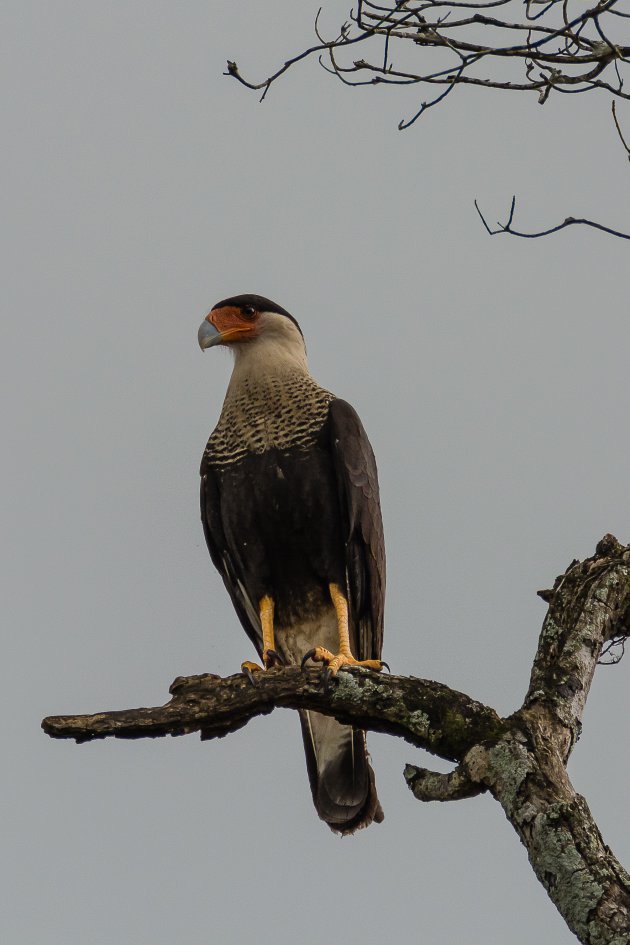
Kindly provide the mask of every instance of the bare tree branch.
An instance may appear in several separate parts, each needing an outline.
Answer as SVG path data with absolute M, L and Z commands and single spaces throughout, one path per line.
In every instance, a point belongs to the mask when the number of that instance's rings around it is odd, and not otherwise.
M 507 234 L 529 239 L 543 237 L 559 231 L 571 225 L 583 225 L 588 226 L 622 239 L 630 239 L 630 234 L 622 232 L 585 218 L 568 217 L 561 223 L 545 230 L 534 232 L 525 232 L 514 229 L 512 225 L 517 197 L 513 196 L 507 223 L 497 222 L 495 230 L 490 227 L 479 207 L 477 200 L 473 202 L 485 228 L 490 235 Z
M 356 12 L 350 14 L 351 23 L 344 23 L 334 39 L 325 40 L 319 27 L 320 9 L 316 21 L 317 44 L 292 57 L 260 83 L 244 79 L 234 62 L 228 62 L 227 73 L 249 88 L 268 91 L 272 83 L 300 61 L 317 56 L 324 67 L 347 85 L 383 84 L 390 85 L 445 85 L 447 90 L 429 102 L 424 102 L 411 118 L 400 120 L 399 129 L 409 128 L 428 108 L 443 100 L 455 85 L 469 85 L 512 91 L 531 91 L 543 105 L 552 92 L 584 92 L 600 89 L 622 99 L 629 99 L 620 69 L 630 63 L 630 46 L 615 42 L 611 37 L 619 17 L 629 16 L 616 8 L 619 0 L 599 0 L 594 4 L 572 4 L 573 18 L 568 18 L 568 0 L 551 0 L 533 14 L 533 0 L 525 4 L 525 20 L 521 19 L 523 4 L 514 0 L 495 0 L 489 3 L 463 3 L 452 0 L 388 0 L 384 3 L 359 0 Z M 354 61 L 344 56 L 347 48 L 363 42 L 372 55 Z M 506 76 L 498 76 L 488 66 L 492 62 L 508 64 Z M 397 63 L 413 50 L 415 66 L 405 67 Z M 506 15 L 500 18 L 479 11 L 504 8 Z
M 458 765 L 446 775 L 408 764 L 404 775 L 415 796 L 422 801 L 454 801 L 488 791 L 496 798 L 527 850 L 534 871 L 574 934 L 586 945 L 623 945 L 630 942 L 630 878 L 603 840 L 584 799 L 574 791 L 565 765 L 580 731 L 583 711 L 598 660 L 610 642 L 624 642 L 630 635 L 630 546 L 625 547 L 609 534 L 599 542 L 594 556 L 582 562 L 574 561 L 551 589 L 540 592 L 549 603 L 524 703 L 512 716 L 502 719 L 490 708 L 440 683 L 411 677 L 377 675 L 360 669 L 341 672 L 323 689 L 318 672 L 303 673 L 298 667 L 277 668 L 255 675 L 255 686 L 241 674 L 223 679 L 211 674 L 176 679 L 171 688 L 172 700 L 163 706 L 89 715 L 48 717 L 41 725 L 50 736 L 83 741 L 108 737 L 131 738 L 179 735 L 199 731 L 203 740 L 224 736 L 277 707 L 314 709 L 359 727 L 402 737 L 413 744 Z
M 316 710 L 360 727 L 398 736 L 447 760 L 457 761 L 477 742 L 493 736 L 500 728 L 499 718 L 493 710 L 442 684 L 417 678 L 374 674 L 368 670 L 354 669 L 340 673 L 328 689 L 320 688 L 320 671 L 302 672 L 298 666 L 271 669 L 256 675 L 254 687 L 242 673 L 224 679 L 211 674 L 177 678 L 170 687 L 171 701 L 159 707 L 100 713 L 89 716 L 59 716 L 46 718 L 41 725 L 46 733 L 57 738 L 73 738 L 80 742 L 112 736 L 119 738 L 155 737 L 200 732 L 202 739 L 221 737 L 242 727 L 254 717 L 267 714 L 277 707 Z M 447 717 L 453 720 L 452 732 L 446 722 Z
M 618 134 L 623 146 L 627 153 L 628 158 L 630 161 L 630 148 L 626 142 L 622 133 L 619 122 L 617 118 L 616 111 L 616 104 L 614 100 L 612 103 L 612 110 L 613 118 Z
M 381 85 L 438 87 L 439 91 L 422 101 L 415 112 L 399 121 L 398 130 L 408 129 L 430 109 L 444 102 L 459 85 L 537 94 L 539 104 L 545 104 L 552 93 L 577 94 L 598 90 L 619 99 L 630 100 L 624 85 L 630 63 L 630 45 L 618 42 L 616 34 L 630 14 L 617 8 L 620 0 L 598 0 L 594 3 L 562 0 L 492 0 L 486 3 L 460 2 L 456 0 L 361 0 L 333 39 L 325 39 L 320 27 L 321 7 L 316 15 L 315 30 L 319 42 L 294 56 L 260 82 L 245 80 L 234 61 L 227 61 L 227 74 L 252 90 L 262 90 L 262 101 L 273 83 L 299 62 L 316 56 L 321 66 L 347 86 Z M 622 239 L 630 239 L 630 234 L 585 218 L 570 216 L 555 226 L 535 232 L 520 232 L 512 226 L 514 200 L 508 222 L 491 229 L 475 203 L 488 234 L 506 233 L 528 239 L 544 237 L 573 225 L 584 225 Z M 620 139 L 630 159 L 630 150 L 621 131 L 613 103 L 613 116 Z M 356 59 L 348 53 L 361 43 L 366 55 Z

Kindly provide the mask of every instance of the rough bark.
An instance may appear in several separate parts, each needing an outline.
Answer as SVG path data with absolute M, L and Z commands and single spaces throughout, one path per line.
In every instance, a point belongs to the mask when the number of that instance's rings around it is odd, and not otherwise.
M 630 635 L 630 547 L 623 547 L 611 536 L 604 536 L 592 558 L 572 564 L 550 590 L 539 593 L 550 605 L 544 622 L 524 704 L 514 714 L 502 720 L 493 709 L 437 682 L 409 677 L 377 675 L 358 669 L 342 672 L 324 689 L 319 685 L 319 672 L 303 672 L 297 667 L 276 668 L 257 675 L 254 686 L 241 674 L 223 679 L 211 674 L 176 679 L 170 689 L 173 698 L 163 706 L 89 715 L 49 717 L 41 723 L 47 735 L 83 741 L 107 737 L 132 738 L 187 734 L 199 730 L 202 740 L 224 736 L 277 707 L 314 709 L 363 728 L 398 736 L 458 765 L 449 775 L 407 765 L 404 777 L 416 797 L 423 801 L 461 799 L 487 790 L 497 799 L 526 848 L 533 869 L 570 928 L 584 945 L 623 945 L 630 942 L 630 878 L 603 841 L 585 800 L 573 790 L 565 766 L 581 729 L 581 719 L 596 665 L 604 648 Z

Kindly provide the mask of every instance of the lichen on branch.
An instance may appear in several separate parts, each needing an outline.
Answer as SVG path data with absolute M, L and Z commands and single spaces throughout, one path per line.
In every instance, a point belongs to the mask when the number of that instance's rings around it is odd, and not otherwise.
M 496 798 L 525 847 L 535 873 L 571 929 L 585 945 L 621 945 L 630 942 L 630 878 L 603 840 L 586 802 L 573 788 L 565 766 L 576 741 L 589 689 L 601 654 L 611 643 L 622 644 L 630 635 L 630 549 L 606 534 L 591 558 L 572 564 L 541 597 L 549 604 L 524 702 L 511 716 L 501 719 L 493 709 L 439 682 L 410 677 L 379 675 L 357 668 L 344 669 L 324 687 L 318 670 L 305 672 L 293 665 L 255 674 L 254 684 L 243 674 L 222 678 L 212 674 L 177 678 L 170 688 L 171 700 L 162 706 L 84 715 L 47 717 L 41 725 L 54 738 L 72 738 L 79 742 L 108 737 L 135 738 L 198 733 L 205 740 L 225 736 L 276 708 L 316 710 L 358 727 L 399 737 L 457 765 L 446 775 L 410 764 L 404 774 L 412 793 L 421 801 L 457 801 L 486 791 Z

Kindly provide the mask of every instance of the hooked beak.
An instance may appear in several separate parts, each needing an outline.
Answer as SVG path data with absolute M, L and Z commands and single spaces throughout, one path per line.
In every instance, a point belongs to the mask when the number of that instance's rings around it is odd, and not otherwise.
M 255 323 L 250 323 L 244 320 L 238 307 L 232 306 L 224 306 L 212 310 L 203 321 L 198 332 L 198 340 L 202 350 L 210 347 L 248 340 L 256 335 L 256 328 Z
M 203 350 L 222 343 L 222 334 L 211 322 L 206 319 L 204 319 L 199 328 L 198 333 L 198 341 L 201 348 Z

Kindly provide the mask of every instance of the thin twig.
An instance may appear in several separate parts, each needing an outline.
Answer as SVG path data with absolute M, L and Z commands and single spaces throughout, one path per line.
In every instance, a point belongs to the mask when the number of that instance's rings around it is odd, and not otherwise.
M 568 0 L 527 0 L 524 23 L 491 16 L 479 11 L 497 7 L 514 8 L 513 0 L 493 0 L 487 3 L 469 3 L 452 0 L 391 0 L 381 3 L 359 0 L 356 14 L 349 16 L 357 35 L 351 35 L 349 23 L 344 24 L 335 39 L 326 42 L 319 27 L 320 9 L 316 17 L 315 32 L 319 43 L 288 60 L 264 81 L 255 84 L 243 78 L 234 62 L 229 62 L 227 73 L 249 88 L 260 90 L 264 99 L 272 83 L 303 59 L 316 54 L 324 68 L 348 86 L 428 84 L 447 85 L 447 91 L 428 102 L 424 102 L 412 117 L 399 123 L 399 129 L 407 129 L 429 108 L 443 101 L 456 83 L 512 91 L 534 91 L 543 105 L 554 90 L 568 95 L 595 90 L 606 91 L 619 98 L 630 99 L 630 95 L 624 91 L 620 67 L 630 64 L 630 46 L 615 44 L 603 24 L 608 15 L 625 15 L 614 9 L 619 0 L 601 0 L 570 19 Z M 438 70 L 404 71 L 393 67 L 391 55 L 394 39 L 428 50 L 449 50 L 458 58 L 454 64 Z M 381 55 L 374 60 L 361 58 L 345 66 L 335 54 L 366 39 L 384 42 Z M 484 75 L 477 74 L 489 61 L 496 59 L 522 62 L 527 82 L 514 77 L 498 79 L 488 72 Z M 497 44 L 492 38 L 497 29 L 510 33 L 527 32 L 527 41 L 514 44 Z M 616 83 L 606 82 L 604 74 L 612 66 L 616 75 Z M 479 44 L 476 37 L 480 28 L 488 31 L 488 41 Z M 560 26 L 552 15 L 559 6 L 562 10 Z M 450 17 L 450 12 L 471 11 L 469 15 Z M 371 72 L 371 79 L 362 77 Z M 542 8 L 534 12 L 534 5 Z
M 620 139 L 627 153 L 629 161 L 630 159 L 630 148 L 626 142 L 624 138 L 617 118 L 616 111 L 616 104 L 614 100 L 612 103 L 612 112 L 615 125 Z
M 492 229 L 488 224 L 475 199 L 474 203 L 475 207 L 486 230 L 490 235 L 507 234 L 529 239 L 543 237 L 559 231 L 571 225 L 583 225 L 588 226 L 622 239 L 630 239 L 630 234 L 608 227 L 594 221 L 583 218 L 567 217 L 562 223 L 545 230 L 528 233 L 514 229 L 512 225 L 515 210 L 516 196 L 512 200 L 508 219 L 506 223 L 497 222 L 496 228 Z

